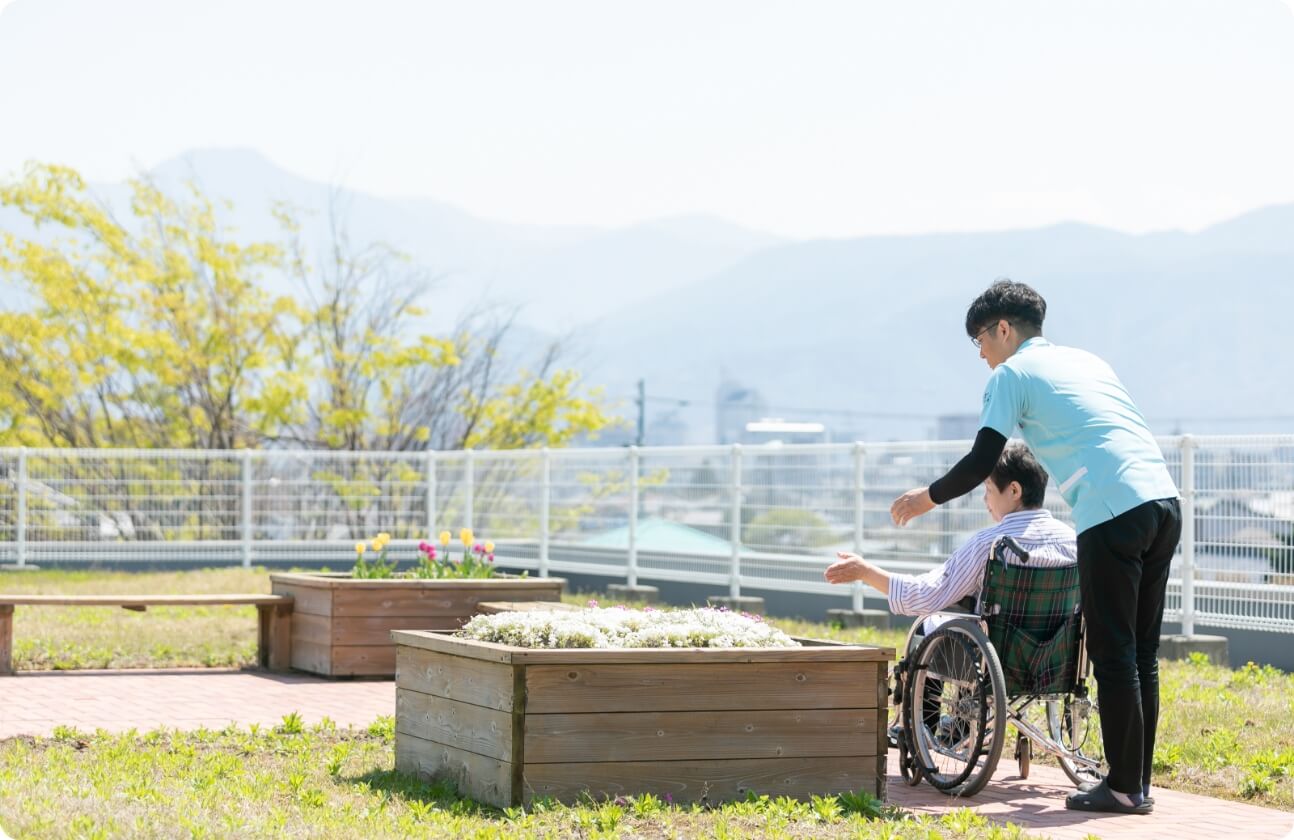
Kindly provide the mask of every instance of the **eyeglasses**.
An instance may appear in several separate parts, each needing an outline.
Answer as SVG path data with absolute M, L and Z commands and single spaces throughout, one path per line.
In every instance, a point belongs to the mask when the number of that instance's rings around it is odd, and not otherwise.
M 1004 319 L 999 319 L 984 328 L 971 339 L 972 343 L 977 349 L 981 347 L 982 343 L 980 336 L 996 328 Z M 1010 325 L 1009 321 L 1006 322 Z

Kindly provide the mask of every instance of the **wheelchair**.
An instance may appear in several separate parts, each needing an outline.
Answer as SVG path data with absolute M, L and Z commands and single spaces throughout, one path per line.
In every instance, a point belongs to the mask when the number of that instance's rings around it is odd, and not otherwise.
M 1000 537 L 991 548 L 978 604 L 968 604 L 969 612 L 941 611 L 918 618 L 909 631 L 903 660 L 895 667 L 893 686 L 894 719 L 889 732 L 898 749 L 901 777 L 912 787 L 924 780 L 949 796 L 970 797 L 982 790 L 997 769 L 1009 726 L 1017 731 L 1015 754 L 1022 778 L 1027 778 L 1034 748 L 1055 758 L 1075 786 L 1100 782 L 1106 772 L 1095 693 L 1089 693 L 1090 666 L 1085 649 L 1077 567 L 1029 567 L 1029 555 L 1012 537 Z M 918 640 L 927 619 L 933 619 L 938 626 Z M 1016 556 L 1019 564 L 1007 564 L 1008 551 Z

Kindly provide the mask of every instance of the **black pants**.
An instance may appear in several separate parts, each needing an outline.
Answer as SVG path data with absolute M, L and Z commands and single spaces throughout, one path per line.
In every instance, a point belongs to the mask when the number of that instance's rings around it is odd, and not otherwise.
M 1158 649 L 1170 562 L 1180 538 L 1182 526 L 1180 503 L 1176 498 L 1147 502 L 1077 535 L 1082 610 L 1086 626 L 1086 646 L 1096 676 L 1101 725 L 1106 757 L 1110 766 L 1108 782 L 1111 789 L 1126 794 L 1139 793 L 1150 780 L 1159 708 Z

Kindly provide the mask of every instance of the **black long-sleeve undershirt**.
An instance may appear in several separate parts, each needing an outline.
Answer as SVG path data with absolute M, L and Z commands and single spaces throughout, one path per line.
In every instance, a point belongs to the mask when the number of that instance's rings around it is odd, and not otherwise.
M 965 456 L 942 477 L 931 484 L 928 489 L 931 500 L 938 505 L 959 497 L 971 491 L 989 476 L 1006 446 L 1007 439 L 998 432 L 988 427 L 981 427 L 978 432 L 971 451 Z

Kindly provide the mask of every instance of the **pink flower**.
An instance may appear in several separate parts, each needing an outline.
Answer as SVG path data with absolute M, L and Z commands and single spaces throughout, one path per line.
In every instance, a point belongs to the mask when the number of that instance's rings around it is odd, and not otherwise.
M 489 562 L 493 563 L 495 559 L 495 555 L 492 553 L 487 556 L 489 557 L 488 558 Z
M 425 550 L 426 553 L 429 559 L 435 559 L 437 553 L 435 546 L 428 545 Z
M 587 607 L 596 608 L 598 605 L 598 601 L 591 599 L 587 603 Z
M 422 541 L 418 543 L 418 548 L 422 553 L 427 553 L 431 547 L 427 542 Z

